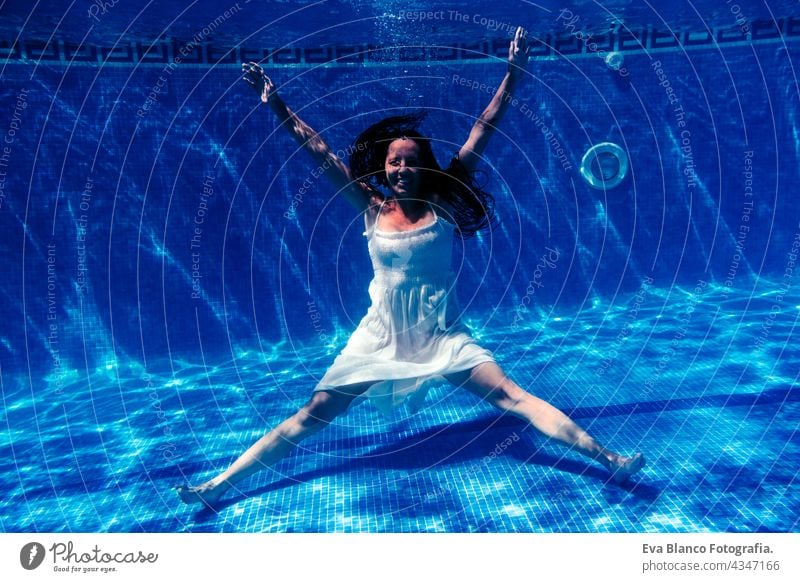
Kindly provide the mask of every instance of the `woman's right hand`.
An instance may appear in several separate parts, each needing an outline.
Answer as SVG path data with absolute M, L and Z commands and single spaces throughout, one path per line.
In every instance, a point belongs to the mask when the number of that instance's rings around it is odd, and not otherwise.
M 514 39 L 510 42 L 508 61 L 509 65 L 508 70 L 513 73 L 520 72 L 524 70 L 528 62 L 529 48 L 527 41 L 527 32 L 523 27 L 518 27 L 515 32 Z
M 275 86 L 269 77 L 267 77 L 260 65 L 254 62 L 242 63 L 243 79 L 258 92 L 262 103 L 267 103 L 271 94 L 275 91 Z

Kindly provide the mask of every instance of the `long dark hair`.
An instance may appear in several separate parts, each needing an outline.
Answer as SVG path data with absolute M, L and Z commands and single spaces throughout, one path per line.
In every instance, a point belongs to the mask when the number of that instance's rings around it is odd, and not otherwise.
M 349 162 L 353 177 L 375 189 L 389 186 L 385 171 L 385 161 L 391 141 L 403 138 L 411 139 L 420 147 L 420 166 L 426 170 L 422 172 L 421 192 L 423 196 L 435 192 L 452 208 L 453 217 L 449 217 L 458 224 L 460 237 L 465 238 L 473 236 L 476 232 L 491 225 L 494 219 L 494 197 L 479 186 L 471 173 L 455 155 L 445 171 L 438 164 L 433 153 L 430 139 L 419 133 L 417 129 L 425 117 L 425 112 L 389 117 L 370 126 L 357 137 L 351 151 Z

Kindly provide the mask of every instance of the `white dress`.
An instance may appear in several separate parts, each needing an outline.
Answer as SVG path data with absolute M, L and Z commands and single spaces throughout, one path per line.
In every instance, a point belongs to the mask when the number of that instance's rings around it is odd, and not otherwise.
M 492 352 L 478 345 L 460 320 L 460 312 L 455 289 L 455 276 L 451 269 L 454 225 L 435 214 L 433 222 L 412 230 L 400 232 L 387 232 L 377 228 L 377 218 L 372 222 L 368 212 L 364 212 L 369 252 L 375 275 L 369 286 L 371 305 L 347 343 L 314 390 L 331 390 L 346 385 L 371 381 L 375 382 L 364 394 L 378 409 L 387 414 L 408 399 L 407 403 L 412 410 L 419 409 L 432 383 L 444 381 L 442 374 L 466 370 L 486 361 L 495 361 Z

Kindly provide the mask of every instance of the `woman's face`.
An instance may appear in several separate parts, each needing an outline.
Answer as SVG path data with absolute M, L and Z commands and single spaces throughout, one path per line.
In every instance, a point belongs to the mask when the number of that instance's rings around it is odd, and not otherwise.
M 385 170 L 390 189 L 395 196 L 407 198 L 412 198 L 418 195 L 421 183 L 420 150 L 418 144 L 412 139 L 406 138 L 393 140 L 389 146 L 385 163 Z

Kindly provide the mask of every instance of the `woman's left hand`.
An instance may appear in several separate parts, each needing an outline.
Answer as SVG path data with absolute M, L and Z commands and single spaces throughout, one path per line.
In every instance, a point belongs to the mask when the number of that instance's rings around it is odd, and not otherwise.
M 517 27 L 514 38 L 511 42 L 509 48 L 509 71 L 513 73 L 519 73 L 527 66 L 529 47 L 527 41 L 527 31 L 521 27 Z

